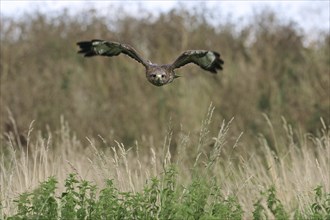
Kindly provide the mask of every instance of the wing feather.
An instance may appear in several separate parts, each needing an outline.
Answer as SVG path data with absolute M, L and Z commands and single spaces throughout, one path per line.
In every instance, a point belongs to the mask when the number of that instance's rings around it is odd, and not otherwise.
M 214 73 L 218 73 L 217 72 L 218 69 L 222 70 L 223 68 L 224 61 L 220 58 L 220 54 L 218 52 L 205 50 L 190 50 L 182 53 L 171 65 L 173 69 L 182 67 L 183 66 L 189 63 L 193 63 L 199 66 L 203 69 L 210 72 Z
M 148 66 L 148 62 L 140 56 L 136 50 L 134 48 L 127 44 L 121 44 L 117 42 L 113 42 L 95 39 L 91 41 L 82 41 L 77 43 L 80 49 L 80 50 L 77 52 L 82 54 L 86 57 L 97 56 L 110 56 L 108 57 L 116 56 L 122 53 L 134 59 L 145 66 L 146 67 Z

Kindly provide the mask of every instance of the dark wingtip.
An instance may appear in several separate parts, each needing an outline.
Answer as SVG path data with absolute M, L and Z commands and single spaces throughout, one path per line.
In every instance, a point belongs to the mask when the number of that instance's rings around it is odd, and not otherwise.
M 215 51 L 212 51 L 213 53 L 216 57 L 216 58 L 208 69 L 208 71 L 212 72 L 210 73 L 216 74 L 217 72 L 217 70 L 221 70 L 219 71 L 223 70 L 223 66 L 224 62 L 221 58 L 220 55 L 221 54 Z
M 92 42 L 90 41 L 82 41 L 75 43 L 80 47 L 91 47 L 92 46 Z
M 85 57 L 90 57 L 96 55 L 96 54 L 92 49 L 92 44 L 94 40 L 90 41 L 81 41 L 76 43 L 76 45 L 78 45 L 80 50 L 76 53 L 83 54 L 84 56 Z
M 214 51 L 212 51 L 214 55 L 218 58 L 220 57 L 220 54 L 218 52 Z

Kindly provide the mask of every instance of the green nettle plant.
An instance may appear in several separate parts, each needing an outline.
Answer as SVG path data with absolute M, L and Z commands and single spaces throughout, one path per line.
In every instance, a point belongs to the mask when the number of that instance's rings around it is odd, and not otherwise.
M 281 202 L 276 196 L 276 192 L 275 187 L 272 186 L 270 189 L 269 188 L 266 195 L 267 197 L 267 206 L 268 208 L 272 213 L 276 219 L 283 220 L 288 219 L 289 217 L 284 208 L 284 207 Z
M 18 200 L 14 200 L 15 203 L 17 203 L 17 214 L 7 219 L 48 219 L 52 218 L 57 219 L 58 217 L 58 202 L 55 196 L 55 191 L 57 182 L 55 177 L 50 177 L 48 180 L 40 184 L 40 185 L 37 189 L 30 193 L 23 193 L 19 196 Z
M 127 192 L 119 192 L 114 185 L 112 180 L 106 180 L 104 189 L 98 190 L 96 186 L 85 180 L 77 180 L 76 174 L 70 174 L 65 181 L 65 190 L 59 198 L 55 194 L 57 182 L 55 178 L 51 177 L 46 181 L 40 184 L 38 188 L 29 193 L 22 193 L 17 200 L 13 200 L 17 205 L 17 213 L 11 216 L 5 218 L 9 220 L 24 219 L 116 219 L 208 219 L 219 219 L 236 220 L 243 219 L 243 211 L 235 196 L 232 195 L 227 198 L 224 198 L 219 187 L 210 178 L 210 182 L 199 178 L 192 180 L 191 184 L 179 187 L 175 184 L 176 180 L 176 170 L 172 167 L 165 172 L 163 177 L 159 178 L 153 178 L 147 183 L 142 191 L 137 193 Z M 283 220 L 292 219 L 279 199 L 277 198 L 275 189 L 272 185 L 266 192 L 260 194 L 262 196 L 254 205 L 254 210 L 252 214 L 254 220 L 273 219 Z M 316 220 L 329 219 L 330 215 L 330 194 L 325 194 L 321 186 L 315 187 L 315 201 L 306 209 L 311 209 L 311 212 L 304 210 L 295 210 L 293 217 L 295 219 L 311 219 Z M 265 200 L 266 207 L 261 201 Z

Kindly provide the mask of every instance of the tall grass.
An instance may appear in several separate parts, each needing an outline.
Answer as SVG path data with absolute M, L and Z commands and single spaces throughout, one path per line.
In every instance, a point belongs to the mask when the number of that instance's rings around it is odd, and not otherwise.
M 150 150 L 140 153 L 142 147 L 137 141 L 134 147 L 126 149 L 122 143 L 109 141 L 104 137 L 98 137 L 102 140 L 103 146 L 91 138 L 84 140 L 78 140 L 62 118 L 61 123 L 61 130 L 42 135 L 30 128 L 28 146 L 23 150 L 17 150 L 17 142 L 12 135 L 7 144 L 8 152 L 2 152 L 0 179 L 1 187 L 1 214 L 2 218 L 13 215 L 17 211 L 17 207 L 13 200 L 20 198 L 19 202 L 26 197 L 21 193 L 33 190 L 37 187 L 50 176 L 55 176 L 57 183 L 56 195 L 60 197 L 63 205 L 66 200 L 59 192 L 67 192 L 68 184 L 72 184 L 72 191 L 78 190 L 83 185 L 85 180 L 89 181 L 87 188 L 94 185 L 100 189 L 108 190 L 106 179 L 111 179 L 114 187 L 120 193 L 129 193 L 133 196 L 144 195 L 149 192 L 145 186 L 153 183 L 149 181 L 156 177 L 154 184 L 159 193 L 156 197 L 170 192 L 161 189 L 175 190 L 179 209 L 174 212 L 178 217 L 187 215 L 185 207 L 193 207 L 194 197 L 200 195 L 203 199 L 195 204 L 203 207 L 211 201 L 209 186 L 218 188 L 220 195 L 214 201 L 221 201 L 228 205 L 221 213 L 225 212 L 231 206 L 239 205 L 245 219 L 260 216 L 267 216 L 272 218 L 276 215 L 284 215 L 284 219 L 299 216 L 304 219 L 313 214 L 313 206 L 320 204 L 322 216 L 329 210 L 325 210 L 325 198 L 318 200 L 314 198 L 316 194 L 312 191 L 319 186 L 318 190 L 326 194 L 330 191 L 330 177 L 328 170 L 330 163 L 330 140 L 329 127 L 321 120 L 322 128 L 317 136 L 309 134 L 302 134 L 298 138 L 294 135 L 296 131 L 283 118 L 283 129 L 286 136 L 279 136 L 274 132 L 273 137 L 278 147 L 277 151 L 271 149 L 265 137 L 259 136 L 259 144 L 255 149 L 240 140 L 241 135 L 237 135 L 236 140 L 233 145 L 227 140 L 231 138 L 228 133 L 232 124 L 236 123 L 235 119 L 227 123 L 223 122 L 217 135 L 208 129 L 215 108 L 211 105 L 207 115 L 201 126 L 200 133 L 196 138 L 190 135 L 182 136 L 176 152 L 170 152 L 171 132 L 165 137 L 163 146 L 156 146 L 151 142 L 142 148 Z M 129 202 L 129 198 L 133 201 L 140 202 L 140 197 L 128 197 L 122 201 L 118 196 L 118 201 Z M 174 165 L 176 170 L 174 175 L 167 173 Z M 75 173 L 75 180 L 68 178 L 71 173 Z M 271 130 L 272 123 L 268 119 L 264 122 L 269 124 Z M 208 214 L 207 208 L 201 214 L 201 216 Z M 51 179 L 45 184 L 56 183 Z M 238 220 L 242 217 L 238 211 Z M 83 184 L 76 189 L 76 184 Z M 195 190 L 201 194 L 194 195 Z M 99 195 L 102 202 L 102 191 Z M 171 198 L 165 198 L 164 203 Z M 203 206 L 200 201 L 206 202 Z

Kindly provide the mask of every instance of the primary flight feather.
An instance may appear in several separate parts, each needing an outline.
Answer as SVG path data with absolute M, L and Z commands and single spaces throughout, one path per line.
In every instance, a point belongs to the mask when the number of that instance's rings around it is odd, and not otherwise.
M 220 58 L 220 54 L 214 51 L 202 50 L 189 50 L 184 52 L 171 64 L 165 64 L 161 65 L 155 64 L 141 57 L 135 49 L 129 45 L 120 43 L 93 39 L 95 40 L 90 41 L 86 41 L 78 42 L 77 45 L 81 48 L 77 53 L 82 53 L 85 57 L 100 56 L 116 56 L 122 53 L 134 59 L 143 65 L 146 69 L 146 76 L 149 82 L 151 82 L 153 85 L 160 86 L 170 83 L 176 78 L 179 77 L 175 74 L 174 69 L 179 68 L 189 63 L 193 63 L 199 66 L 203 69 L 212 73 L 217 73 L 217 70 L 222 70 L 223 68 L 224 61 Z

